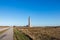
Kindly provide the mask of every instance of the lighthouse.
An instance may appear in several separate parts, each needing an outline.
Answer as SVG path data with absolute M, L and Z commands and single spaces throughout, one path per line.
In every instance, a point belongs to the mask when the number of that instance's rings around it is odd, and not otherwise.
M 30 27 L 30 15 L 28 18 L 28 27 Z

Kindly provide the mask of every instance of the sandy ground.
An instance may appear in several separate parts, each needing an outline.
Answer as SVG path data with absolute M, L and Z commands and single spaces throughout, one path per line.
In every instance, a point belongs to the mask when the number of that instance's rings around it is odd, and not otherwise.
M 9 27 L 11 28 L 9 29 L 4 33 L 0 35 L 0 40 L 13 40 L 13 27 Z

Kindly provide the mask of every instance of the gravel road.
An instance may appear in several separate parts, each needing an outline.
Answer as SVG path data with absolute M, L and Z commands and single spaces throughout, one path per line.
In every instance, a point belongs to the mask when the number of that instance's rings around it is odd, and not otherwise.
M 0 40 L 13 40 L 13 27 L 10 27 L 7 31 L 0 35 Z

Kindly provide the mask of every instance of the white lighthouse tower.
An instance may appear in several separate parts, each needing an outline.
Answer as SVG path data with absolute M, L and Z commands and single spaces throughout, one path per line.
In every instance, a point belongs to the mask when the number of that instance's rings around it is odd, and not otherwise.
M 30 15 L 28 18 L 28 27 L 30 27 L 31 26 L 30 21 Z

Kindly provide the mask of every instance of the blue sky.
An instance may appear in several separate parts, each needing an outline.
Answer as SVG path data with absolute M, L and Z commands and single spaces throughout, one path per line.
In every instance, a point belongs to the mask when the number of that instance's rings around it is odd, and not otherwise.
M 34 26 L 56 26 L 54 25 L 59 26 L 60 24 L 60 0 L 0 0 L 0 25 L 19 25 L 17 26 L 22 25 L 27 25 L 28 21 L 27 23 L 28 20 L 27 19 L 29 15 L 31 18 L 31 24 Z

